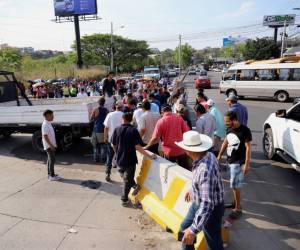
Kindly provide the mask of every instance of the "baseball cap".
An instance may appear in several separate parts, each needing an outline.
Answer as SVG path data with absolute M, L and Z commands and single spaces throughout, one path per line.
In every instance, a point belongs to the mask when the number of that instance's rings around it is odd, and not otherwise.
M 238 99 L 236 95 L 229 95 L 226 99 L 226 101 L 237 101 Z

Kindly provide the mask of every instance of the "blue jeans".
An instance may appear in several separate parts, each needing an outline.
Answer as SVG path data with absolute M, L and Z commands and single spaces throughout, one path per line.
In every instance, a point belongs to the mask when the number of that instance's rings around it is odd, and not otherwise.
M 107 151 L 106 149 L 107 154 L 106 169 L 106 174 L 109 175 L 111 174 L 112 164 L 113 159 L 114 155 L 114 151 L 110 143 L 108 143 L 107 146 Z
M 107 148 L 106 144 L 102 143 L 98 143 L 100 144 L 97 144 L 97 146 L 93 148 L 93 157 L 94 161 L 99 161 L 103 163 L 103 161 L 104 163 L 106 158 L 107 152 L 106 153 L 107 149 Z
M 208 247 L 208 249 L 213 250 L 223 250 L 223 244 L 221 231 L 222 229 L 222 218 L 224 214 L 224 204 L 222 204 L 215 207 L 207 221 L 203 226 L 202 230 L 203 230 L 204 234 Z M 188 228 L 192 225 L 197 211 L 198 211 L 199 207 L 195 202 L 193 202 L 184 220 L 181 225 L 181 229 L 179 230 L 183 231 Z M 194 245 L 190 245 L 182 244 L 182 250 L 195 250 Z

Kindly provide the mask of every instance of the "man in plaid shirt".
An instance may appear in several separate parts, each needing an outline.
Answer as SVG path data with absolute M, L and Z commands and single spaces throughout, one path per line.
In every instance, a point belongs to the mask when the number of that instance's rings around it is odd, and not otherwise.
M 201 231 L 203 231 L 209 248 L 211 250 L 223 250 L 223 245 L 221 233 L 222 223 L 222 218 L 224 214 L 224 189 L 219 167 L 218 162 L 213 153 L 207 152 L 213 145 L 211 138 L 205 135 L 200 134 L 195 131 L 190 131 L 183 134 L 183 141 L 175 143 L 185 150 L 186 154 L 194 160 L 193 165 L 193 169 L 192 190 L 185 195 L 185 200 L 188 202 L 192 201 L 192 204 L 186 217 L 181 225 L 181 231 L 185 232 L 182 240 L 183 246 L 182 250 L 194 250 L 194 244 L 197 234 Z

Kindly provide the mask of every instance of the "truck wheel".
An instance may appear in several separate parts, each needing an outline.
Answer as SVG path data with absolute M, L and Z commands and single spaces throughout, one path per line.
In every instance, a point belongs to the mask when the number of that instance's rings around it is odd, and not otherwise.
M 36 131 L 32 136 L 32 146 L 35 151 L 39 153 L 44 153 L 44 150 L 42 140 L 42 135 L 41 131 Z
M 273 159 L 275 156 L 276 152 L 274 147 L 274 143 L 272 129 L 270 128 L 266 128 L 268 129 L 265 129 L 263 137 L 263 147 L 264 155 L 269 159 Z
M 283 91 L 280 91 L 276 93 L 275 97 L 277 101 L 282 102 L 286 102 L 289 98 L 289 96 L 287 92 Z
M 0 134 L 1 135 L 5 138 L 9 138 L 11 136 L 12 132 L 8 131 L 5 131 Z
M 60 147 L 62 151 L 68 151 L 71 146 L 72 146 L 73 142 L 73 136 L 72 132 L 67 132 L 65 133 L 64 133 L 60 139 Z

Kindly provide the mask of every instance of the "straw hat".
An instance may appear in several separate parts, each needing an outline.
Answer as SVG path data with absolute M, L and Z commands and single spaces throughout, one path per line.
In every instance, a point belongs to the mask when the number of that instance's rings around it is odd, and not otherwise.
M 179 142 L 175 142 L 176 145 L 183 149 L 187 151 L 196 152 L 204 152 L 208 150 L 212 147 L 213 143 L 211 138 L 209 136 L 202 134 L 201 134 L 196 131 L 189 131 L 183 134 L 183 141 Z

